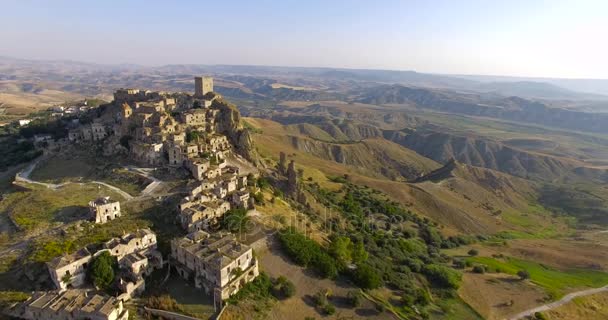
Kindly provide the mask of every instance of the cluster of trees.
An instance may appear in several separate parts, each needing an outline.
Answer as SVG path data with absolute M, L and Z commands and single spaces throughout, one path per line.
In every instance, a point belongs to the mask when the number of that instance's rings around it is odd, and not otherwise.
M 424 307 L 430 303 L 432 294 L 444 297 L 454 296 L 462 281 L 461 273 L 446 265 L 452 259 L 441 252 L 440 248 L 450 248 L 477 242 L 479 237 L 469 235 L 445 237 L 439 232 L 437 225 L 426 218 L 421 217 L 393 201 L 379 191 L 349 183 L 348 179 L 340 180 L 343 184 L 341 191 L 332 191 L 321 188 L 318 184 L 310 183 L 304 186 L 312 193 L 318 201 L 327 207 L 343 214 L 338 223 L 332 224 L 333 237 L 327 252 L 335 259 L 339 269 L 345 262 L 351 264 L 348 273 L 356 284 L 365 290 L 385 285 L 393 289 L 400 290 L 406 305 Z M 359 256 L 364 252 L 363 259 Z
M 89 278 L 94 285 L 99 288 L 106 290 L 110 289 L 114 283 L 115 276 L 115 272 L 118 268 L 118 264 L 116 258 L 112 256 L 106 251 L 105 251 L 95 257 L 88 270 L 88 274 Z
M 295 228 L 291 227 L 280 232 L 278 236 L 281 244 L 286 253 L 298 264 L 305 267 L 312 267 L 322 276 L 326 278 L 335 278 L 338 273 L 338 264 L 335 258 L 329 255 L 327 251 L 316 242 L 312 240 L 300 233 Z
M 54 139 L 58 139 L 67 137 L 68 131 L 66 123 L 61 119 L 52 119 L 43 118 L 34 120 L 24 127 L 20 128 L 20 135 L 26 138 L 31 138 L 35 135 L 40 134 L 50 134 Z
M 22 163 L 30 161 L 42 155 L 42 150 L 36 150 L 33 143 L 29 141 L 23 141 L 19 142 L 15 137 L 3 138 L 5 139 L 0 138 L 0 150 L 2 150 L 2 155 L 0 158 L 0 171 L 4 171 L 9 167 Z

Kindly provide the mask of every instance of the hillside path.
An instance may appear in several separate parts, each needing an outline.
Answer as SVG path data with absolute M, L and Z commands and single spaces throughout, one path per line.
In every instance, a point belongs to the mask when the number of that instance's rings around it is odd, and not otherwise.
M 537 312 L 541 312 L 550 310 L 556 308 L 572 301 L 574 298 L 584 296 L 590 295 L 602 292 L 608 291 L 608 285 L 602 287 L 583 290 L 571 293 L 566 295 L 559 300 L 527 310 L 517 314 L 508 320 L 516 320 L 521 319 L 525 317 L 534 315 Z
M 41 182 L 33 180 L 29 178 L 32 172 L 40 160 L 40 159 L 31 164 L 23 170 L 17 173 L 15 179 L 16 182 L 21 182 L 40 185 L 54 190 L 61 188 L 65 186 L 75 182 L 66 182 L 58 184 L 46 183 Z M 111 185 L 104 182 L 98 181 L 89 181 L 86 183 L 92 183 L 102 185 L 118 193 L 127 200 L 131 200 L 135 198 L 123 190 L 117 187 Z

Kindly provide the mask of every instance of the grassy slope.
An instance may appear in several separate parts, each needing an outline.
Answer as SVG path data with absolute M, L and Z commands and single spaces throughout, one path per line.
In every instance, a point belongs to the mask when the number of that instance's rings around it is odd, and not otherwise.
M 515 275 L 521 270 L 527 270 L 530 274 L 530 281 L 542 287 L 554 298 L 558 298 L 571 291 L 586 287 L 599 287 L 608 283 L 608 273 L 597 271 L 582 269 L 576 269 L 558 270 L 552 267 L 547 266 L 537 262 L 512 258 L 497 259 L 490 257 L 470 257 L 468 261 L 485 265 L 492 269 L 498 268 L 504 273 Z
M 88 202 L 100 196 L 109 196 L 114 199 L 120 200 L 124 200 L 120 195 L 109 189 L 103 186 L 92 184 L 71 184 L 57 190 L 49 189 L 44 187 L 25 185 L 29 190 L 14 192 L 6 195 L 4 200 L 0 204 L 0 211 L 4 214 L 9 214 L 21 229 L 31 230 L 36 228 L 47 227 L 53 224 L 73 220 L 86 215 L 88 211 Z
M 341 176 L 348 173 L 353 182 L 379 189 L 398 201 L 446 226 L 448 232 L 456 231 L 478 233 L 491 233 L 507 230 L 516 230 L 525 231 L 526 225 L 518 225 L 517 219 L 511 219 L 511 222 L 499 215 L 494 217 L 493 213 L 499 210 L 507 216 L 521 217 L 529 207 L 530 198 L 533 194 L 533 188 L 524 180 L 514 178 L 494 171 L 463 166 L 457 171 L 455 176 L 439 183 L 427 182 L 412 184 L 388 180 L 377 173 L 378 168 L 357 168 L 332 161 L 295 148 L 286 137 L 284 126 L 269 120 L 249 118 L 248 122 L 252 125 L 263 129 L 263 133 L 254 135 L 256 146 L 262 155 L 276 160 L 280 151 L 285 152 L 296 161 L 297 166 L 309 170 L 317 170 L 328 176 Z M 398 146 L 399 153 L 409 155 L 409 150 Z M 556 220 L 557 225 L 562 226 L 563 222 Z M 399 156 L 392 153 L 391 157 Z M 534 223 L 541 223 L 540 219 Z

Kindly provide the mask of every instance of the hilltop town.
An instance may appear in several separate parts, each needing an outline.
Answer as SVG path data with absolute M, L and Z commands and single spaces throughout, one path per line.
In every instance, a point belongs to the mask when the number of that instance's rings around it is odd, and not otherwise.
M 8 309 L 7 314 L 22 319 L 66 319 L 79 318 L 130 320 L 128 311 L 122 304 L 145 291 L 145 280 L 153 271 L 171 264 L 183 278 L 212 297 L 216 310 L 221 310 L 224 300 L 237 293 L 241 287 L 255 279 L 259 274 L 258 263 L 250 246 L 240 242 L 234 234 L 217 229 L 226 212 L 238 209 L 246 211 L 254 208 L 254 201 L 250 194 L 249 182 L 258 175 L 250 161 L 257 161 L 248 130 L 242 127 L 238 110 L 213 91 L 213 79 L 209 77 L 195 77 L 195 93 L 167 93 L 133 89 L 119 89 L 114 94 L 114 100 L 87 122 L 73 121 L 65 139 L 57 141 L 50 138 L 38 137 L 38 145 L 49 153 L 66 146 L 77 147 L 97 146 L 103 149 L 104 156 L 123 156 L 134 164 L 156 169 L 166 169 L 169 174 L 186 169 L 192 181 L 185 186 L 187 191 L 172 214 L 182 227 L 184 236 L 176 234 L 170 244 L 170 255 L 164 257 L 157 247 L 157 236 L 151 229 L 146 228 L 111 239 L 92 252 L 85 246 L 71 253 L 58 256 L 46 264 L 54 289 L 47 291 L 38 291 L 25 301 Z M 86 220 L 99 225 L 123 218 L 121 203 L 107 195 L 89 201 L 89 214 Z M 112 285 L 119 290 L 113 298 L 93 288 L 101 289 L 98 282 L 91 283 L 91 269 L 103 259 L 117 262 L 119 271 Z

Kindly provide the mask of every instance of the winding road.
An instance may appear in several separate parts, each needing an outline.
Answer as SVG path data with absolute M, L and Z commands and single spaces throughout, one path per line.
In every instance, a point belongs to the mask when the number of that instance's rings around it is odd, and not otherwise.
M 154 177 L 151 173 L 153 169 L 129 166 L 124 167 L 130 171 L 145 177 L 151 181 L 141 193 L 136 198 L 119 188 L 101 181 L 88 181 L 85 183 L 90 183 L 102 185 L 118 193 L 126 200 L 131 200 L 148 196 L 162 184 L 162 181 Z M 42 159 L 37 160 L 24 169 L 16 174 L 15 178 L 15 182 L 21 182 L 39 185 L 55 190 L 70 184 L 84 184 L 77 182 L 66 182 L 58 184 L 48 183 L 33 180 L 29 177 L 37 165 Z
M 590 295 L 602 292 L 608 291 L 608 285 L 598 288 L 588 289 L 571 293 L 566 295 L 559 300 L 527 310 L 517 314 L 508 320 L 516 320 L 521 319 L 525 317 L 534 315 L 537 312 L 541 312 L 550 310 L 556 308 L 572 301 L 574 298 L 584 296 Z

